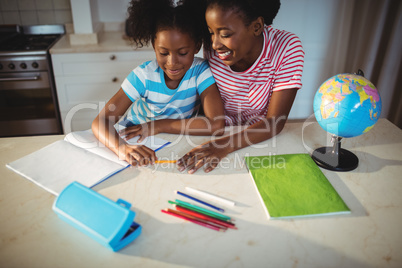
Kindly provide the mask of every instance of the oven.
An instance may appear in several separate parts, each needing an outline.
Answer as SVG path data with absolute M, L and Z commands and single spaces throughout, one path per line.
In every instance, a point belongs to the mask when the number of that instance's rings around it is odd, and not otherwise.
M 63 134 L 52 68 L 51 59 L 49 52 L 50 47 L 56 42 L 64 31 L 64 27 L 57 29 L 55 34 L 55 26 L 51 28 L 53 32 L 46 31 L 43 26 L 37 26 L 40 28 L 26 27 L 16 27 L 17 31 L 0 34 L 0 137 L 22 136 L 33 135 L 40 135 Z

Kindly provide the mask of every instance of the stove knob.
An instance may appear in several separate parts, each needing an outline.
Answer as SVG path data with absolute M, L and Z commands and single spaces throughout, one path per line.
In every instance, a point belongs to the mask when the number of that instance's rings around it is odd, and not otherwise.
M 11 63 L 7 66 L 11 69 L 15 69 L 15 65 L 12 63 Z
M 37 62 L 33 62 L 32 65 L 33 68 L 38 68 L 38 66 L 39 66 Z
M 22 69 L 26 69 L 27 67 L 26 63 L 21 63 L 20 66 Z

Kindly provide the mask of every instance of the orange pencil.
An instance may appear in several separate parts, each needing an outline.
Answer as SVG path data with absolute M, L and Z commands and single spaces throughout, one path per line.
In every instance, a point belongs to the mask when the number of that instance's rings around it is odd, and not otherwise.
M 176 160 L 157 160 L 156 159 L 155 164 L 168 163 L 175 163 L 178 161 Z

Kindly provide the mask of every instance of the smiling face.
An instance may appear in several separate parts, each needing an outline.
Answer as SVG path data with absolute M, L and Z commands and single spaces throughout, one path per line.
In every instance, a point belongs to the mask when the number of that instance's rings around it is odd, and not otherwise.
M 225 10 L 217 5 L 214 5 L 207 8 L 206 13 L 206 21 L 211 35 L 212 47 L 218 54 L 219 58 L 234 71 L 244 71 L 251 67 L 261 53 L 263 44 L 263 37 L 262 33 L 263 27 L 263 19 L 259 18 L 248 25 L 245 24 L 240 12 L 233 9 Z
M 190 36 L 175 29 L 171 29 L 167 30 L 157 31 L 153 44 L 156 55 L 156 59 L 160 67 L 164 71 L 166 84 L 169 88 L 174 89 L 179 85 L 181 80 L 187 71 L 191 66 L 194 60 L 194 56 L 200 49 Z

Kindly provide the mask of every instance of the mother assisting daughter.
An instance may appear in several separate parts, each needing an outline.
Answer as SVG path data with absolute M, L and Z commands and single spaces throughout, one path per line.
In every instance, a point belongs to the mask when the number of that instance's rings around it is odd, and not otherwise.
M 301 79 L 304 60 L 304 52 L 299 38 L 294 34 L 270 27 L 280 7 L 280 0 L 206 0 L 207 5 L 205 15 L 211 42 L 204 47 L 212 71 L 224 103 L 226 124 L 248 126 L 245 130 L 238 133 L 213 140 L 193 149 L 178 161 L 178 167 L 180 171 L 188 170 L 189 173 L 193 173 L 203 166 L 206 172 L 213 170 L 226 155 L 239 149 L 270 139 L 282 131 L 291 108 L 297 92 L 301 87 Z
M 92 124 L 92 129 L 95 136 L 122 159 L 133 165 L 146 165 L 154 163 L 156 156 L 154 151 L 143 145 L 128 145 L 121 137 L 127 140 L 136 136 L 140 136 L 139 142 L 148 136 L 165 133 L 196 135 L 222 135 L 224 126 L 223 107 L 220 95 L 209 67 L 207 61 L 194 57 L 202 45 L 205 28 L 198 21 L 205 20 L 203 11 L 196 0 L 180 1 L 177 6 L 168 0 L 132 0 L 128 10 L 129 14 L 128 23 L 130 36 L 138 47 L 151 43 L 155 52 L 156 60 L 146 62 L 134 69 L 123 82 L 120 89 L 108 102 Z M 197 112 L 200 101 L 206 117 L 191 117 Z

